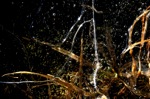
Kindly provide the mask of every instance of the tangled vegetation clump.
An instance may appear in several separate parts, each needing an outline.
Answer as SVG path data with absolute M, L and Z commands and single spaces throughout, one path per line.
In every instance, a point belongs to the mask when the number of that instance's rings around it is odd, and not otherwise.
M 106 22 L 103 27 L 97 27 L 96 25 L 95 14 L 102 14 L 104 11 L 97 11 L 94 5 L 94 0 L 92 0 L 91 6 L 83 4 L 81 13 L 77 20 L 71 27 L 67 34 L 63 40 L 60 44 L 54 44 L 44 41 L 42 41 L 38 38 L 33 37 L 33 38 L 26 37 L 22 37 L 22 39 L 25 43 L 26 48 L 29 52 L 30 58 L 34 56 L 35 61 L 39 61 L 46 60 L 40 64 L 36 64 L 39 66 L 32 67 L 32 63 L 29 71 L 18 71 L 10 73 L 3 74 L 0 82 L 6 94 L 13 92 L 10 88 L 19 90 L 26 98 L 31 99 L 38 99 L 42 98 L 47 99 L 69 99 L 73 98 L 78 99 L 88 98 L 93 99 L 100 97 L 103 99 L 102 97 L 113 99 L 127 99 L 132 97 L 135 98 L 150 98 L 150 80 L 149 76 L 150 66 L 150 61 L 149 57 L 150 53 L 150 41 L 147 29 L 149 29 L 148 24 L 150 13 L 150 6 L 144 11 L 136 18 L 131 26 L 128 31 L 128 46 L 122 51 L 120 60 L 118 57 L 112 37 L 112 27 Z M 37 58 L 39 54 L 43 54 L 50 58 L 48 59 Z M 136 30 L 141 34 L 140 38 L 136 39 L 134 34 Z M 88 20 L 84 20 L 84 14 L 88 13 L 91 18 Z M 43 66 L 43 69 L 35 72 L 41 66 Z M 140 20 L 141 20 L 142 25 L 138 25 Z M 72 40 L 70 43 L 70 39 L 73 34 Z M 140 27 L 140 30 L 137 30 L 137 27 Z M 31 53 L 33 52 L 37 50 L 37 53 Z M 88 31 L 88 35 L 84 33 Z M 53 53 L 54 57 L 50 56 Z M 67 42 L 69 46 L 66 47 Z M 46 66 L 50 64 L 52 66 Z M 44 68 L 47 68 L 46 71 Z

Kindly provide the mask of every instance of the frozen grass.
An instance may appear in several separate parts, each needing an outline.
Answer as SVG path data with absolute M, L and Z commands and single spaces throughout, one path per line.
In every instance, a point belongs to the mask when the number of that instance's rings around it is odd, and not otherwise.
M 147 30 L 148 25 L 148 21 L 150 14 L 150 7 L 149 7 L 140 15 L 135 19 L 133 23 L 129 29 L 128 46 L 126 49 L 124 49 L 121 55 L 123 61 L 123 59 L 127 52 L 129 52 L 131 56 L 132 60 L 132 62 L 128 64 L 127 63 L 122 65 L 124 67 L 117 68 L 115 49 L 113 47 L 113 42 L 108 28 L 107 27 L 105 33 L 106 39 L 106 46 L 108 51 L 111 58 L 109 61 L 112 61 L 106 63 L 110 64 L 110 70 L 103 70 L 102 67 L 103 67 L 102 62 L 99 58 L 97 37 L 96 32 L 95 13 L 102 13 L 101 11 L 97 11 L 94 6 L 94 0 L 92 0 L 92 6 L 87 5 L 83 5 L 83 10 L 82 10 L 80 15 L 77 19 L 77 20 L 71 27 L 65 38 L 64 38 L 62 42 L 59 46 L 43 41 L 34 38 L 30 39 L 24 37 L 24 39 L 29 41 L 31 40 L 37 43 L 51 47 L 54 50 L 74 60 L 79 63 L 78 70 L 77 72 L 69 72 L 66 74 L 64 74 L 59 77 L 57 77 L 51 74 L 45 74 L 27 71 L 21 71 L 10 73 L 5 74 L 1 77 L 3 78 L 8 77 L 6 78 L 18 77 L 19 79 L 19 75 L 24 76 L 26 75 L 31 76 L 34 78 L 34 76 L 44 79 L 45 80 L 28 80 L 28 79 L 24 81 L 1 81 L 0 83 L 7 84 L 27 84 L 31 83 L 34 84 L 39 83 L 39 85 L 34 85 L 30 88 L 31 90 L 35 88 L 45 86 L 45 84 L 48 88 L 47 91 L 49 98 L 51 98 L 58 97 L 51 92 L 55 89 L 57 91 L 53 92 L 56 93 L 63 88 L 64 92 L 60 92 L 60 96 L 62 96 L 68 99 L 72 98 L 81 99 L 84 97 L 89 97 L 94 99 L 98 97 L 105 96 L 113 98 L 127 96 L 128 98 L 131 94 L 131 96 L 135 96 L 150 97 L 148 93 L 149 91 L 144 93 L 144 95 L 141 90 L 141 89 L 134 88 L 131 86 L 139 84 L 137 82 L 142 80 L 136 80 L 144 74 L 147 78 L 148 74 L 149 71 L 145 72 L 142 71 L 141 58 L 141 54 L 145 46 L 146 52 L 145 60 L 148 66 L 150 67 L 149 59 L 150 49 L 150 40 L 149 38 L 145 39 L 145 37 Z M 94 62 L 90 62 L 83 57 L 84 50 L 84 42 L 83 33 L 81 33 L 80 44 L 80 55 L 76 55 L 72 50 L 77 36 L 80 32 L 79 32 L 84 26 L 84 25 L 88 23 L 92 23 L 90 28 L 92 28 L 93 38 L 94 60 Z M 136 24 L 136 23 L 141 20 L 142 24 L 141 38 L 140 41 L 132 42 L 133 34 L 133 30 Z M 77 26 L 78 24 L 78 26 L 77 30 L 75 30 L 71 45 L 71 47 L 69 51 L 62 48 L 61 47 L 60 45 L 63 45 L 71 34 L 72 32 L 73 34 L 72 30 Z M 83 15 L 85 12 L 85 8 L 87 8 L 91 10 L 92 16 L 90 20 L 85 20 L 79 24 L 78 23 L 83 20 L 82 19 Z M 125 75 L 122 71 L 118 71 L 123 68 L 127 68 L 124 66 L 131 66 L 131 71 L 126 74 Z M 92 76 L 88 75 L 90 73 L 84 72 L 83 67 L 87 67 L 94 71 L 93 72 Z M 134 53 L 134 49 L 135 47 L 139 47 L 138 53 Z M 138 55 L 137 61 L 133 53 Z M 71 78 L 66 80 L 64 78 L 68 76 Z M 55 87 L 50 87 L 51 85 L 55 85 Z M 149 88 L 149 84 L 145 86 Z M 117 87 L 118 91 L 114 91 Z M 32 99 L 32 95 L 28 97 Z M 137 81 L 132 81 L 133 79 Z M 56 86 L 60 86 L 61 87 L 56 87 Z M 136 68 L 138 68 L 138 72 L 137 70 Z M 146 46 L 143 45 L 146 44 Z

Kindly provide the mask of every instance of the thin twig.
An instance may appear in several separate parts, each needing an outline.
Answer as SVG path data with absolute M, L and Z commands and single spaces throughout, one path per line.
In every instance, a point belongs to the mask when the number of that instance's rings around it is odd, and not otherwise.
M 69 90 L 71 91 L 75 91 L 76 92 L 84 95 L 85 96 L 92 96 L 98 93 L 95 93 L 87 92 L 74 85 L 73 83 L 69 83 L 66 81 L 58 77 L 54 77 L 53 75 L 49 74 L 46 75 L 44 74 L 34 72 L 26 71 L 17 71 L 19 72 L 8 73 L 1 76 L 3 77 L 17 74 L 23 74 L 34 75 L 42 77 L 47 79 L 50 80 L 50 81 L 55 83 L 56 84 L 63 86 Z
M 82 4 L 84 5 L 80 5 L 82 6 L 89 9 L 94 11 L 99 14 L 102 14 L 103 12 L 104 11 L 100 11 L 96 10 L 94 6 L 90 7 L 92 6 L 86 5 Z
M 79 70 L 78 74 L 79 72 L 79 88 L 83 89 L 82 88 L 82 81 L 83 69 L 82 71 L 83 63 L 83 33 L 81 34 L 81 38 L 80 51 L 80 59 Z M 79 98 L 80 99 L 82 99 L 82 95 L 80 93 Z
M 56 45 L 43 41 L 41 41 L 37 39 L 31 39 L 24 37 L 22 38 L 28 41 L 33 41 L 43 45 L 49 46 L 50 47 L 54 50 L 58 52 L 71 58 L 77 61 L 78 63 L 80 61 L 80 57 L 72 52 L 70 51 L 68 51 Z M 83 59 L 83 64 L 84 62 L 83 66 L 85 66 L 94 67 L 91 62 L 87 61 L 88 60 Z

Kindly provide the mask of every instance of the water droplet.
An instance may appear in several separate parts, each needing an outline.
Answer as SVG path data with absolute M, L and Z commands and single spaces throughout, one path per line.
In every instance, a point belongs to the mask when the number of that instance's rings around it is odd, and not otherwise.
M 68 61 L 68 63 L 72 63 L 72 61 Z
M 138 8 L 138 11 L 142 11 L 142 8 Z
M 76 7 L 76 4 L 73 4 L 73 7 Z
M 51 9 L 52 11 L 54 8 L 54 6 L 52 6 Z
M 14 4 L 14 2 L 10 2 L 12 3 L 13 6 Z
M 139 34 L 137 30 L 135 33 L 135 35 Z
M 145 5 L 145 3 L 142 3 L 142 5 Z
M 141 10 L 143 8 L 138 8 L 138 10 Z
M 33 24 L 31 27 L 32 28 L 34 28 Z
M 53 16 L 56 16 L 56 13 L 53 13 Z

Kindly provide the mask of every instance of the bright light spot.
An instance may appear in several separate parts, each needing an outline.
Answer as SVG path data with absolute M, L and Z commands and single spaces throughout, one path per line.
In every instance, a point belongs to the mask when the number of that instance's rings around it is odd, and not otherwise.
M 53 13 L 53 16 L 56 16 L 56 13 Z

